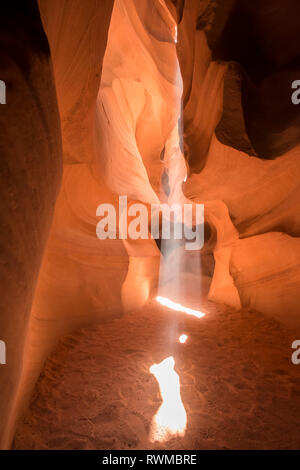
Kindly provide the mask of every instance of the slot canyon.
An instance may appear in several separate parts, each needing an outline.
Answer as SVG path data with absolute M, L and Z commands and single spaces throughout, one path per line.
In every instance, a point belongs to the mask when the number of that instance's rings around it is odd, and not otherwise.
M 0 32 L 0 77 L 3 95 L 0 106 L 0 307 L 0 391 L 0 449 L 22 450 L 247 449 L 300 449 L 300 171 L 300 106 L 292 100 L 293 84 L 300 79 L 300 0 L 21 0 L 1 3 Z M 190 220 L 179 220 L 158 208 L 190 208 Z M 116 216 L 113 224 L 101 232 L 109 209 Z M 199 233 L 200 246 L 190 240 Z M 119 201 L 127 202 L 123 213 Z M 151 236 L 155 221 L 157 236 Z

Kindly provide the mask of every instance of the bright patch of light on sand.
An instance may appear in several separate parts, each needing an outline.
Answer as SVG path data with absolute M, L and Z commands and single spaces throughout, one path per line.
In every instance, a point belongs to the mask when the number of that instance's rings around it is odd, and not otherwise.
M 159 384 L 160 392 L 162 400 L 162 404 L 153 419 L 151 424 L 150 437 L 151 442 L 159 441 L 160 442 L 164 442 L 175 436 L 184 436 L 187 422 L 187 415 L 181 399 L 180 390 L 180 382 L 178 374 L 174 370 L 175 363 L 174 358 L 170 356 L 158 364 L 154 364 L 150 367 L 150 371 L 155 377 Z
M 179 337 L 179 342 L 181 343 L 185 343 L 188 337 L 187 335 L 183 334 Z
M 186 182 L 187 180 L 187 175 L 185 176 L 183 181 Z
M 186 313 L 186 314 L 194 316 L 198 318 L 201 318 L 206 315 L 202 312 L 185 307 L 180 304 L 174 302 L 164 297 L 159 296 L 155 298 L 160 304 L 174 310 Z

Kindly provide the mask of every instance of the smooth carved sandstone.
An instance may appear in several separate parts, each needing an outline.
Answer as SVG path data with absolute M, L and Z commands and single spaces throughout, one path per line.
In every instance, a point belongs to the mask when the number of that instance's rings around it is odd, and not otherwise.
M 218 0 L 29 0 L 23 3 L 11 0 L 11 5 L 1 9 L 0 79 L 6 83 L 6 104 L 0 107 L 0 177 L 1 207 L 0 256 L 1 292 L 0 337 L 7 345 L 7 364 L 0 368 L 0 448 L 10 448 L 18 420 L 26 409 L 45 360 L 53 350 L 60 337 L 83 327 L 101 326 L 149 306 L 159 290 L 173 293 L 173 302 L 190 303 L 191 308 L 216 304 L 235 310 L 248 309 L 273 318 L 289 327 L 299 327 L 300 231 L 299 206 L 300 202 L 299 109 L 292 102 L 292 81 L 300 78 L 298 41 L 292 39 L 300 29 L 298 7 L 293 0 L 267 1 L 263 8 L 260 1 L 233 0 L 225 2 Z M 110 203 L 117 209 L 119 195 L 126 195 L 130 204 L 141 202 L 148 208 L 157 203 L 205 204 L 205 242 L 202 251 L 190 253 L 172 240 L 164 246 L 160 240 L 99 240 L 96 235 L 97 207 L 102 203 Z

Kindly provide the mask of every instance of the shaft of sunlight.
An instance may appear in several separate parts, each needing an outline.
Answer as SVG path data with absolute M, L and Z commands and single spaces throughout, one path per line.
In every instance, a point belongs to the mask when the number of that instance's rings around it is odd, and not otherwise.
M 175 361 L 172 355 L 158 364 L 154 364 L 150 367 L 150 371 L 158 381 L 162 403 L 152 421 L 150 433 L 150 438 L 151 442 L 159 441 L 160 442 L 164 442 L 175 436 L 179 436 L 183 437 L 185 433 L 187 422 L 187 417 L 185 409 L 181 399 L 180 388 L 180 382 L 179 375 L 174 371 Z

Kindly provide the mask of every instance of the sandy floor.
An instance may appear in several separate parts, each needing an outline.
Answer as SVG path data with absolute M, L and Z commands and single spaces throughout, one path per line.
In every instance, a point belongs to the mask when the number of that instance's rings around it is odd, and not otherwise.
M 106 324 L 83 330 L 62 340 L 56 351 L 48 361 L 37 385 L 29 411 L 18 427 L 14 443 L 14 449 L 213 449 L 300 448 L 300 367 L 291 364 L 291 342 L 298 337 L 296 332 L 289 332 L 270 318 L 247 312 L 236 312 L 209 304 L 202 308 L 206 316 L 199 319 L 175 313 L 153 302 L 143 310 Z M 158 384 L 154 376 L 148 371 L 150 366 L 171 355 L 175 358 L 175 369 L 180 376 L 182 400 L 186 409 L 188 422 L 185 436 L 174 438 L 163 444 L 149 442 L 150 423 L 161 403 Z M 186 344 L 180 344 L 176 338 L 183 333 L 189 335 Z

